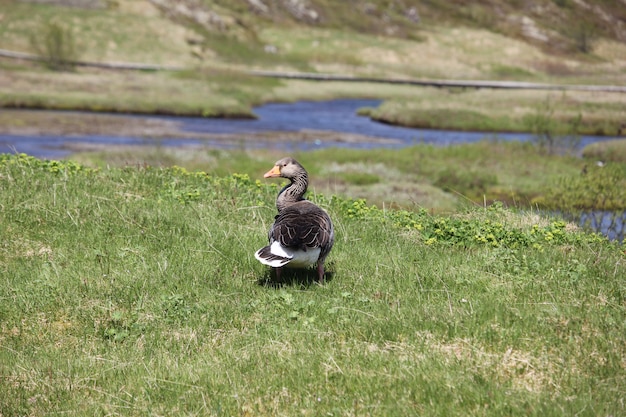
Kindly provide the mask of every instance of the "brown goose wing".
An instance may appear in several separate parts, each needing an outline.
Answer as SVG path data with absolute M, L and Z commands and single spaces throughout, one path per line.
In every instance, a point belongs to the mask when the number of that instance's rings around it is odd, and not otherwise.
M 326 212 L 314 204 L 306 200 L 292 204 L 283 210 L 277 215 L 274 223 L 270 231 L 270 241 L 279 241 L 282 246 L 305 250 L 308 248 L 322 248 L 322 252 L 327 252 L 333 244 L 334 236 L 332 223 Z

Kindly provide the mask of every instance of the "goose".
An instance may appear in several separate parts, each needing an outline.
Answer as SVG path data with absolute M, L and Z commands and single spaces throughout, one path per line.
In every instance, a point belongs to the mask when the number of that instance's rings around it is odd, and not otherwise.
M 272 169 L 264 174 L 264 178 L 285 178 L 290 181 L 279 193 L 276 200 L 276 205 L 278 212 L 268 234 L 270 244 L 256 251 L 255 257 L 262 263 L 275 269 L 277 279 L 279 281 L 283 267 L 296 268 L 306 268 L 316 265 L 319 283 L 324 284 L 324 261 L 334 245 L 334 231 L 332 222 L 326 211 L 303 197 L 307 189 L 308 183 L 308 175 L 304 167 L 293 158 L 287 157 L 277 161 Z

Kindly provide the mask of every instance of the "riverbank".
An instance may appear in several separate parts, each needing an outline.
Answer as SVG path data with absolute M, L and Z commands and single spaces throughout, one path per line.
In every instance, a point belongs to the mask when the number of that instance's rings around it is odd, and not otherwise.
M 280 80 L 235 73 L 199 70 L 169 73 L 120 72 L 81 68 L 72 73 L 60 74 L 39 70 L 28 64 L 18 70 L 0 71 L 0 84 L 7 87 L 0 92 L 0 107 L 24 109 L 73 110 L 106 113 L 191 116 L 226 118 L 255 118 L 253 107 L 262 103 L 307 100 L 325 100 L 344 97 L 377 99 L 383 102 L 378 108 L 362 109 L 362 114 L 384 123 L 421 128 L 492 132 L 532 132 L 538 129 L 549 129 L 551 133 L 617 136 L 625 133 L 623 110 L 626 106 L 626 94 L 590 91 L 553 92 L 537 90 L 481 90 L 457 88 L 441 88 L 332 81 Z M 6 132 L 13 129 L 22 129 L 24 122 L 5 117 L 1 127 Z M 78 123 L 75 127 L 81 130 L 90 127 Z M 41 125 L 44 121 L 35 121 L 35 126 Z M 107 129 L 103 124 L 97 124 L 98 128 Z M 58 127 L 41 127 L 47 130 Z
M 254 107 L 255 119 L 236 119 L 117 114 L 93 112 L 6 110 L 0 114 L 0 152 L 23 152 L 41 158 L 61 158 L 77 152 L 112 150 L 124 146 L 155 146 L 195 148 L 240 149 L 281 148 L 288 152 L 319 149 L 330 147 L 362 149 L 407 147 L 419 143 L 440 146 L 456 145 L 476 142 L 488 138 L 492 140 L 542 142 L 538 135 L 519 133 L 497 132 L 492 133 L 408 128 L 377 122 L 363 115 L 363 109 L 378 107 L 381 100 L 343 99 L 320 101 L 301 101 L 294 103 L 274 103 Z M 547 144 L 554 152 L 558 146 L 566 151 L 578 154 L 590 144 L 616 140 L 612 137 L 594 136 L 554 137 L 554 143 Z
M 581 209 L 618 210 L 626 206 L 626 197 L 621 190 L 626 189 L 626 140 L 607 140 L 601 137 L 580 137 L 577 141 L 556 143 L 566 147 L 558 152 L 552 151 L 531 135 L 509 134 L 487 135 L 483 133 L 408 129 L 379 124 L 354 113 L 360 106 L 377 104 L 371 100 L 335 100 L 324 102 L 303 102 L 255 107 L 259 120 L 234 120 L 106 114 L 87 112 L 61 112 L 14 110 L 0 112 L 0 126 L 11 133 L 0 137 L 0 152 L 24 152 L 41 158 L 70 159 L 92 167 L 133 166 L 176 166 L 208 172 L 213 175 L 227 175 L 236 171 L 257 178 L 268 163 L 289 153 L 306 162 L 315 173 L 314 185 L 317 192 L 364 199 L 380 207 L 427 208 L 435 212 L 452 212 L 467 204 L 485 205 L 497 200 L 518 207 L 550 207 L 557 209 L 569 204 L 573 212 Z M 580 190 L 585 190 L 584 201 L 580 199 Z M 552 207 L 553 200 L 559 200 L 557 207 Z

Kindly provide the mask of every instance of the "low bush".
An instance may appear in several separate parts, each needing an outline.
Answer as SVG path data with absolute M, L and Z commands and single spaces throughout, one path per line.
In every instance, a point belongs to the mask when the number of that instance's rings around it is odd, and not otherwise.
M 548 96 L 543 104 L 538 107 L 534 112 L 526 115 L 523 120 L 529 131 L 535 135 L 534 140 L 536 144 L 548 154 L 572 153 L 580 143 L 580 132 L 582 124 L 582 116 L 580 113 L 575 117 L 568 120 L 561 120 L 555 117 L 556 105 L 554 101 Z
M 587 146 L 583 149 L 582 155 L 589 164 L 616 162 L 626 164 L 626 139 L 619 140 L 615 140 L 598 142 Z
M 71 30 L 61 24 L 54 22 L 47 22 L 41 27 L 39 31 L 31 36 L 30 41 L 32 47 L 43 59 L 44 64 L 51 70 L 60 71 L 66 71 L 74 69 L 80 55 L 80 48 Z
M 448 168 L 438 174 L 438 178 L 434 181 L 434 185 L 450 192 L 459 192 L 471 199 L 478 197 L 480 200 L 490 187 L 497 185 L 497 176 L 493 173 L 476 170 L 464 170 L 457 168 Z
M 579 176 L 572 176 L 562 177 L 548 185 L 541 202 L 542 206 L 554 210 L 569 212 L 581 210 L 599 210 L 603 211 L 622 210 L 626 207 L 626 166 L 616 164 L 599 164 L 591 163 L 583 167 Z

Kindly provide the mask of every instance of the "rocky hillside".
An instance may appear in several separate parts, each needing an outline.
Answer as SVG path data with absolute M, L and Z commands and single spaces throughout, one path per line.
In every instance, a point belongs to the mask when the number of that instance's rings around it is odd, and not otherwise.
M 594 84 L 622 85 L 626 76 L 626 0 L 369 0 L 25 0 L 4 0 L 0 16 L 0 49 L 39 53 L 30 40 L 36 38 L 43 44 L 50 26 L 59 26 L 75 38 L 80 60 L 102 62 L 133 62 L 191 68 L 200 67 L 221 71 L 259 69 L 277 71 L 304 71 L 379 77 L 463 79 L 497 79 Z
M 202 36 L 226 36 L 250 42 L 257 39 L 259 30 L 267 26 L 302 25 L 316 27 L 349 29 L 355 31 L 402 38 L 419 37 L 419 31 L 426 27 L 442 25 L 459 25 L 485 29 L 534 44 L 548 51 L 562 53 L 588 53 L 592 51 L 595 39 L 604 38 L 626 43 L 626 0 L 436 0 L 372 0 L 368 1 L 350 0 L 345 1 L 331 0 L 119 0 L 20 0 L 24 2 L 50 4 L 73 7 L 109 9 L 124 7 L 155 7 L 175 22 L 191 27 Z
M 459 0 L 422 1 L 416 0 L 368 1 L 293 0 L 149 0 L 173 19 L 191 23 L 201 30 L 238 36 L 255 34 L 259 27 L 266 25 L 298 24 L 318 27 L 347 28 L 358 31 L 397 37 L 411 37 L 425 25 L 464 25 L 489 29 L 495 32 L 527 41 L 549 50 L 561 52 L 591 52 L 595 38 L 603 37 L 626 42 L 626 0 L 518 0 L 514 1 L 488 0 L 471 1 Z

